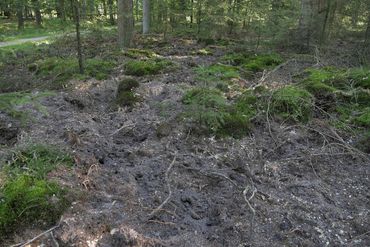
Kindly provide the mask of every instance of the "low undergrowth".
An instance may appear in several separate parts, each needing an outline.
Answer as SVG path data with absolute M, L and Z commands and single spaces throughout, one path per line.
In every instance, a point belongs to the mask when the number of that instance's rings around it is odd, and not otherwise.
M 95 58 L 91 59 L 87 59 L 84 61 L 85 73 L 84 75 L 79 74 L 79 67 L 77 59 L 73 58 L 65 58 L 51 57 L 46 59 L 38 61 L 29 65 L 28 67 L 30 71 L 34 71 L 37 76 L 43 78 L 47 77 L 53 79 L 54 85 L 51 87 L 57 89 L 62 88 L 66 85 L 64 83 L 73 78 L 84 79 L 87 77 L 92 77 L 101 80 L 107 79 L 113 70 L 115 66 L 115 62 L 110 62 Z
M 41 98 L 54 95 L 54 93 L 50 92 L 37 93 L 21 92 L 15 92 L 13 93 L 6 93 L 0 94 L 0 111 L 4 112 L 12 117 L 17 118 L 24 121 L 28 118 L 27 110 L 22 109 L 21 107 L 27 104 L 32 105 L 33 107 L 47 115 L 45 108 L 38 102 Z
M 0 239 L 8 235 L 24 226 L 34 225 L 47 225 L 54 224 L 69 204 L 67 197 L 67 191 L 54 182 L 47 178 L 48 174 L 59 166 L 72 166 L 73 162 L 72 158 L 68 155 L 50 146 L 38 145 L 32 145 L 28 147 L 14 152 L 11 158 L 2 167 L 0 179 Z
M 128 49 L 128 50 L 124 52 L 124 55 L 131 58 L 136 59 L 141 59 L 154 58 L 158 56 L 156 53 L 150 50 L 138 49 Z
M 152 75 L 157 74 L 167 69 L 169 69 L 173 67 L 173 63 L 167 60 L 163 59 L 157 59 L 159 58 L 155 59 L 139 60 L 134 60 L 128 61 L 125 65 L 125 72 L 127 75 L 140 76 Z

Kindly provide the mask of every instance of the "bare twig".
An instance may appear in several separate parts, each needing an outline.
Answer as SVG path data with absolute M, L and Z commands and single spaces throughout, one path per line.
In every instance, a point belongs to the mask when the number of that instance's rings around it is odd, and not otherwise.
M 12 247 L 23 247 L 27 246 L 27 245 L 32 243 L 41 237 L 49 233 L 50 232 L 51 232 L 60 226 L 60 224 L 57 225 L 51 228 L 46 231 L 43 232 L 30 240 L 28 240 L 28 241 L 24 243 L 20 243 L 13 245 L 9 246 Z
M 129 127 L 133 127 L 136 125 L 134 124 L 126 124 L 128 125 L 124 125 L 122 126 L 110 135 L 111 136 L 113 136 L 120 132 L 122 130 Z
M 155 209 L 148 215 L 150 219 L 152 217 L 160 211 L 161 211 L 164 206 L 169 202 L 172 196 L 172 191 L 169 179 L 169 176 L 170 172 L 174 165 L 177 157 L 177 151 L 174 155 L 173 161 L 172 161 L 167 170 L 165 174 L 165 178 L 167 185 L 167 189 L 168 187 L 169 194 L 165 200 Z

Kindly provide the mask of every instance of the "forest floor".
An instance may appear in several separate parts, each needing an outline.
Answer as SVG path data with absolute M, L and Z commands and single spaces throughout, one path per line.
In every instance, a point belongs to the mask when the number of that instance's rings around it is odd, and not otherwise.
M 203 48 L 192 40 L 178 39 L 170 42 L 170 47 L 153 47 L 155 52 L 177 65 L 177 69 L 156 75 L 135 77 L 141 83 L 136 92 L 143 100 L 133 108 L 111 109 L 118 83 L 125 75 L 121 67 L 106 80 L 89 79 L 84 81 L 72 80 L 72 86 L 40 101 L 44 109 L 43 113 L 29 105 L 22 106 L 32 112 L 33 120 L 26 128 L 20 127 L 16 135 L 16 145 L 21 146 L 30 143 L 45 143 L 65 148 L 73 154 L 76 165 L 69 171 L 60 168 L 48 175 L 64 186 L 80 193 L 62 217 L 56 229 L 36 240 L 32 246 L 110 246 L 327 246 L 370 246 L 369 155 L 356 151 L 341 134 L 319 119 L 314 119 L 307 124 L 291 124 L 271 119 L 254 125 L 249 135 L 238 140 L 230 137 L 220 138 L 198 135 L 177 120 L 183 109 L 181 101 L 185 90 L 198 84 L 193 67 L 214 64 L 225 52 L 225 48 L 213 46 L 212 55 L 197 55 L 192 52 Z M 264 83 L 289 84 L 289 73 L 283 70 L 299 72 L 315 64 L 313 59 L 289 66 L 269 75 Z M 38 235 L 48 228 L 30 226 L 17 232 L 7 243 L 21 243 Z M 257 81 L 246 81 L 243 86 L 250 87 Z M 15 123 L 3 115 L 3 122 Z M 0 153 L 7 153 L 11 147 L 4 147 Z

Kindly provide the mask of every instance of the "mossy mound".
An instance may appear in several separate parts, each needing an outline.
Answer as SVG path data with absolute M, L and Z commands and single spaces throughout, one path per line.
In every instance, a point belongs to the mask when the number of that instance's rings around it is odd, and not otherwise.
M 92 77 L 101 80 L 107 79 L 115 66 L 115 62 L 106 61 L 99 59 L 87 59 L 84 61 L 85 71 L 84 75 L 79 74 L 79 67 L 77 59 L 71 58 L 62 58 L 52 57 L 42 60 L 38 61 L 35 66 L 37 66 L 36 75 L 40 77 L 52 77 L 55 82 L 57 82 L 56 87 L 60 87 L 60 83 L 65 82 L 73 78 L 78 78 L 83 79 L 86 77 Z
M 138 49 L 128 49 L 128 50 L 124 52 L 124 55 L 131 58 L 136 59 L 149 58 L 153 58 L 159 55 L 156 54 L 156 53 L 150 50 Z
M 126 78 L 122 80 L 121 80 L 118 86 L 115 103 L 120 106 L 132 106 L 139 101 L 140 101 L 140 98 L 136 96 L 134 92 L 133 91 L 135 88 L 139 87 L 139 82 L 132 78 Z
M 170 61 L 162 59 L 150 59 L 146 60 L 134 60 L 130 61 L 125 64 L 125 72 L 127 75 L 140 76 L 150 75 L 157 74 L 173 65 Z
M 253 73 L 262 71 L 265 69 L 272 68 L 270 67 L 276 66 L 283 62 L 283 60 L 280 56 L 280 55 L 274 53 L 270 54 L 263 54 L 241 53 L 233 53 L 231 54 L 225 55 L 222 59 L 223 62 L 236 66 L 240 66 L 245 70 L 247 70 L 253 72 Z
M 276 90 L 272 95 L 271 100 L 271 113 L 282 117 L 285 119 L 290 119 L 299 122 L 307 122 L 312 116 L 314 103 L 314 99 L 312 95 L 306 90 L 301 88 L 289 85 Z
M 220 90 L 215 89 L 201 88 L 194 88 L 186 93 L 182 99 L 183 103 L 187 105 L 187 109 L 185 113 L 185 117 L 190 120 L 198 126 L 198 130 L 203 130 L 207 133 L 211 133 L 220 136 L 226 136 L 241 137 L 247 134 L 251 126 L 250 119 L 254 115 L 253 106 L 249 105 L 243 105 L 243 103 L 249 104 L 246 102 L 239 101 L 238 105 L 230 104 Z
M 200 66 L 194 69 L 194 70 L 197 75 L 197 79 L 201 81 L 208 82 L 213 82 L 226 81 L 235 78 L 239 78 L 240 74 L 238 68 L 237 68 L 233 66 L 218 64 L 214 64 L 216 65 L 206 66 Z
M 69 204 L 65 190 L 55 183 L 47 180 L 47 174 L 58 166 L 71 166 L 73 163 L 71 157 L 53 148 L 40 145 L 34 145 L 25 149 L 15 152 L 12 158 L 7 165 L 3 166 L 2 174 L 3 174 L 0 185 L 0 240 L 4 236 L 11 234 L 14 230 L 24 226 L 47 225 L 54 224 Z

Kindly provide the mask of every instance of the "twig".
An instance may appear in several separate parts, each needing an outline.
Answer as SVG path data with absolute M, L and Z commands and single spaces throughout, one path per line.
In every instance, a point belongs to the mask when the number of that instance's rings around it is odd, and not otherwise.
M 133 126 L 134 128 L 135 124 L 127 124 L 129 125 L 124 125 L 122 126 L 110 135 L 110 136 L 114 136 L 115 135 L 125 128 L 127 128 Z
M 165 200 L 155 209 L 148 215 L 150 219 L 152 217 L 160 211 L 161 211 L 164 206 L 169 202 L 172 196 L 172 191 L 171 186 L 169 180 L 169 176 L 170 172 L 174 165 L 176 160 L 177 155 L 177 151 L 174 155 L 173 161 L 172 161 L 167 170 L 165 174 L 165 178 L 167 185 L 167 189 L 168 187 L 169 194 Z
M 38 235 L 32 239 L 27 241 L 28 242 L 23 243 L 19 243 L 14 245 L 9 246 L 11 247 L 24 247 L 29 244 L 35 241 L 41 237 L 45 235 L 50 232 L 51 232 L 60 226 L 60 224 L 59 224 L 55 226 L 42 233 Z
M 176 224 L 172 222 L 166 222 L 155 220 L 149 220 L 146 222 L 150 223 L 148 222 L 153 223 L 154 223 L 166 225 L 171 225 L 175 226 Z
M 247 187 L 243 190 L 243 195 L 244 199 L 246 202 L 252 214 L 250 226 L 250 234 L 251 242 L 253 241 L 254 231 L 254 220 L 256 212 L 256 210 L 251 206 L 250 202 L 254 197 L 257 190 L 254 186 L 253 187 L 252 195 L 248 198 L 247 197 L 247 193 L 249 189 L 249 186 L 245 186 Z M 253 185 L 253 181 L 251 179 L 251 184 Z

